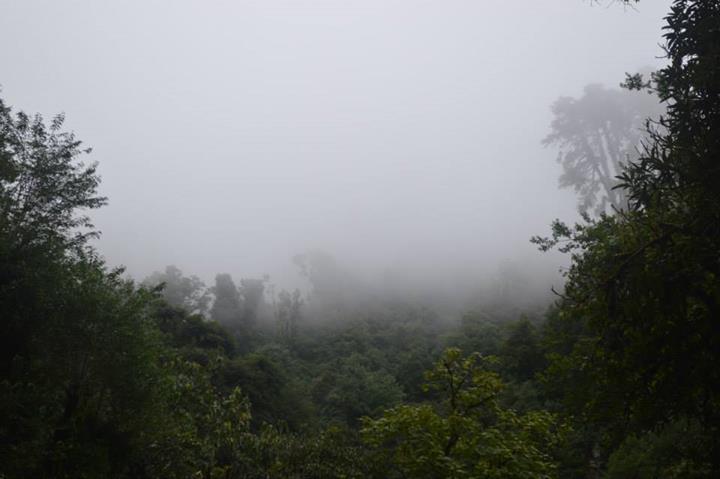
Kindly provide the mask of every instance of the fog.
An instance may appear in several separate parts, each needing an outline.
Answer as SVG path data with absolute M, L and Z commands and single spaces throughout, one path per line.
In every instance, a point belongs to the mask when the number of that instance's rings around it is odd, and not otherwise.
M 634 7 L 578 0 L 448 1 L 138 1 L 129 2 L 0 0 L 0 84 L 7 103 L 25 111 L 67 115 L 67 127 L 95 151 L 86 160 L 98 161 L 109 206 L 93 214 L 102 237 L 96 244 L 110 265 L 125 265 L 132 276 L 141 278 L 172 263 L 210 283 L 218 271 L 249 278 L 269 274 L 274 282 L 290 288 L 302 283 L 291 258 L 306 251 L 325 251 L 355 274 L 368 278 L 394 278 L 393 283 L 452 289 L 474 284 L 511 270 L 532 271 L 542 292 L 561 281 L 555 272 L 568 260 L 556 255 L 541 255 L 527 239 L 546 232 L 552 218 L 577 218 L 574 192 L 558 189 L 556 152 L 540 145 L 552 119 L 550 105 L 561 95 L 579 95 L 589 82 L 617 86 L 627 72 L 635 72 L 661 53 L 657 43 L 669 1 L 643 2 Z

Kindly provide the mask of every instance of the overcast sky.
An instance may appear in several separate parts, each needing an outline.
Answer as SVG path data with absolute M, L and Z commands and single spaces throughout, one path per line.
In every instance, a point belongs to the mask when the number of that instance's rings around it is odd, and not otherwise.
M 550 104 L 560 95 L 579 95 L 587 83 L 619 84 L 625 72 L 659 64 L 662 18 L 669 8 L 669 0 L 646 0 L 633 8 L 575 0 L 472 0 L 196 1 L 0 0 L 0 83 L 5 101 L 18 109 L 46 114 L 67 113 L 67 125 L 94 151 L 89 159 L 98 161 L 109 205 L 94 216 L 103 235 L 98 247 L 112 265 L 123 264 L 138 278 L 172 263 L 209 281 L 217 271 L 248 277 L 268 273 L 280 279 L 294 253 L 321 248 L 349 264 L 376 269 L 411 266 L 424 271 L 461 266 L 480 271 L 506 260 L 558 262 L 556 257 L 541 258 L 527 238 L 546 231 L 552 218 L 575 218 L 574 194 L 556 189 L 559 171 L 554 152 L 539 145 L 551 122 Z

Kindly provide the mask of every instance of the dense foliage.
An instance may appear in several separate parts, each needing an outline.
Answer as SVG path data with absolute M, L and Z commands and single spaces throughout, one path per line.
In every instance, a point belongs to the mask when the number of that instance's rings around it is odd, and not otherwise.
M 550 477 L 556 468 L 552 452 L 562 439 L 553 416 L 543 411 L 535 411 L 520 415 L 500 405 L 499 394 L 504 386 L 498 374 L 483 367 L 482 363 L 489 360 L 477 353 L 464 358 L 458 348 L 448 348 L 434 367 L 426 373 L 425 390 L 438 392 L 441 400 L 434 404 L 405 405 L 387 410 L 380 419 L 366 420 L 362 433 L 368 443 L 380 448 L 381 453 L 390 456 L 386 459 L 398 472 L 398 477 L 497 478 L 511 477 L 520 478 Z M 389 471 L 387 477 L 394 476 Z
M 628 447 L 646 448 L 646 455 L 659 457 L 664 444 L 682 431 L 687 448 L 678 447 L 670 454 L 665 453 L 653 473 L 643 470 L 647 477 L 683 477 L 720 474 L 719 407 L 720 378 L 717 367 L 720 326 L 720 166 L 720 1 L 676 1 L 668 17 L 665 36 L 668 65 L 647 82 L 641 76 L 631 76 L 626 84 L 630 88 L 652 88 L 667 105 L 667 114 L 656 124 L 648 123 L 651 139 L 638 159 L 627 167 L 618 179 L 629 200 L 629 210 L 570 227 L 556 221 L 551 239 L 536 239 L 544 249 L 563 243 L 562 249 L 573 254 L 563 300 L 553 326 L 570 343 L 565 351 L 558 351 L 551 366 L 552 380 L 564 382 L 563 393 L 568 405 L 603 431 L 605 444 L 597 446 L 609 454 L 617 442 L 626 438 L 623 447 L 610 459 L 615 471 L 628 466 Z

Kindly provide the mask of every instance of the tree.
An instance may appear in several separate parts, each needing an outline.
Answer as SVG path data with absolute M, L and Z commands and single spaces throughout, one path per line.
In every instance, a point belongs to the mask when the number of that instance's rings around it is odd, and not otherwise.
M 15 341 L 24 341 L 0 379 L 0 473 L 9 477 L 76 477 L 89 474 L 100 476 L 116 475 L 130 466 L 147 444 L 141 439 L 146 427 L 153 422 L 158 390 L 155 383 L 160 376 L 158 344 L 146 312 L 149 296 L 148 291 L 138 290 L 120 276 L 121 271 L 106 272 L 101 261 L 92 256 L 71 262 L 65 261 L 61 269 L 48 262 L 44 273 L 24 270 L 38 281 L 29 283 L 23 295 L 33 301 L 20 309 L 3 310 L 12 318 L 29 311 L 37 315 L 31 323 L 25 325 L 26 336 L 14 336 Z M 13 293 L 4 290 L 3 301 Z
M 618 447 L 609 458 L 606 478 L 611 479 L 623 479 L 629 477 L 641 479 L 652 479 L 660 477 L 669 479 L 700 478 L 714 477 L 711 470 L 704 464 L 698 464 L 686 459 L 701 456 L 702 452 L 695 450 L 710 438 L 705 438 L 701 441 L 696 440 L 704 434 L 702 426 L 696 423 L 680 420 L 667 424 L 655 431 L 651 431 L 641 435 L 629 435 Z
M 380 419 L 365 419 L 362 434 L 369 445 L 382 448 L 381 456 L 403 477 L 430 478 L 531 478 L 552 476 L 555 468 L 551 453 L 560 437 L 551 414 L 540 411 L 520 415 L 499 406 L 498 395 L 503 386 L 498 376 L 484 367 L 488 360 L 475 353 L 465 358 L 458 349 L 450 348 L 426 375 L 427 382 L 425 388 L 440 395 L 440 404 L 403 405 L 386 411 Z
M 331 367 L 327 368 L 315 385 L 314 395 L 325 415 L 334 419 L 338 419 L 351 426 L 355 426 L 360 418 L 366 416 L 375 416 L 383 410 L 400 404 L 404 396 L 402 389 L 393 376 L 382 370 L 372 370 L 367 359 L 355 353 L 333 363 Z
M 280 338 L 284 341 L 292 343 L 297 335 L 297 327 L 301 317 L 303 302 L 300 291 L 296 289 L 292 294 L 283 289 L 278 295 L 278 299 L 275 305 L 275 317 Z
M 89 477 L 132 478 L 216 477 L 228 469 L 228 457 L 237 459 L 250 417 L 245 399 L 238 389 L 222 394 L 210 384 L 210 368 L 178 358 L 180 354 L 166 337 L 179 332 L 181 347 L 189 343 L 222 351 L 224 336 L 212 328 L 198 328 L 198 316 L 163 336 L 159 327 L 162 322 L 152 307 L 160 300 L 155 293 L 124 278 L 122 269 L 109 270 L 86 240 L 94 234 L 89 219 L 78 212 L 103 205 L 105 200 L 95 194 L 99 181 L 94 168 L 79 163 L 80 143 L 70 134 L 61 132 L 62 116 L 47 127 L 39 115 L 32 119 L 21 113 L 13 117 L 0 100 L 0 346 L 0 478 L 48 477 L 59 478 Z
M 551 106 L 554 117 L 551 126 L 552 131 L 543 141 L 544 146 L 556 146 L 559 150 L 557 160 L 563 167 L 563 173 L 558 180 L 561 188 L 573 187 L 579 198 L 579 207 L 581 211 L 593 210 L 598 214 L 612 208 L 626 208 L 627 202 L 623 190 L 616 188 L 619 184 L 617 177 L 622 173 L 622 165 L 629 163 L 637 158 L 646 135 L 644 126 L 647 119 L 661 114 L 660 102 L 657 97 L 646 92 L 612 89 L 595 84 L 585 86 L 582 98 L 561 97 Z
M 154 305 L 152 316 L 156 326 L 166 337 L 166 342 L 174 348 L 178 349 L 183 357 L 205 365 L 210 363 L 212 358 L 219 352 L 231 358 L 235 352 L 235 342 L 229 332 L 216 322 L 207 320 L 202 316 L 188 313 L 185 309 L 170 306 L 163 300 Z
M 540 347 L 536 330 L 533 324 L 527 318 L 523 318 L 510 326 L 510 334 L 503 344 L 500 354 L 504 368 L 511 376 L 521 381 L 526 381 L 532 379 L 535 373 L 544 368 L 544 357 Z
M 254 426 L 259 427 L 264 423 L 277 425 L 284 424 L 292 428 L 299 428 L 307 412 L 302 398 L 297 393 L 294 388 L 293 379 L 288 372 L 272 355 L 262 351 L 255 351 L 245 356 L 237 358 L 225 363 L 219 373 L 219 380 L 226 389 L 231 390 L 235 387 L 241 387 L 248 397 L 252 408 Z
M 13 115 L 11 109 L 0 98 L 0 309 L 4 312 L 0 328 L 0 371 L 5 372 L 9 370 L 13 361 L 30 342 L 35 330 L 42 327 L 41 291 L 62 274 L 66 257 L 81 255 L 88 239 L 96 234 L 88 217 L 78 212 L 104 205 L 107 199 L 96 194 L 99 180 L 94 163 L 88 166 L 78 160 L 79 156 L 89 151 L 70 133 L 60 131 L 65 117 L 59 115 L 47 126 L 40 115 L 31 117 L 22 112 Z
M 452 345 L 456 346 L 463 350 L 479 352 L 484 355 L 497 355 L 500 350 L 502 339 L 501 329 L 498 323 L 485 314 L 477 311 L 472 311 L 464 314 L 461 318 L 457 336 L 453 338 Z
M 720 255 L 720 166 L 720 66 L 718 47 L 720 43 L 720 0 L 676 0 L 666 20 L 665 46 L 669 65 L 656 74 L 653 89 L 668 108 L 657 129 L 650 126 L 650 143 L 640 156 L 620 176 L 620 184 L 627 196 L 630 210 L 613 216 L 604 216 L 572 227 L 555 221 L 552 239 L 534 239 L 544 250 L 563 242 L 562 251 L 573 253 L 559 318 L 563 321 L 584 323 L 567 359 L 552 362 L 551 370 L 556 376 L 580 378 L 582 387 L 569 390 L 569 395 L 590 421 L 606 424 L 610 434 L 619 440 L 631 433 L 643 436 L 673 421 L 682 420 L 701 425 L 699 433 L 691 439 L 700 445 L 682 460 L 712 477 L 720 475 L 720 374 L 716 366 L 720 358 L 717 345 L 720 341 Z M 631 76 L 625 84 L 633 89 L 649 84 L 639 76 Z
M 75 138 L 73 134 L 61 131 L 64 120 L 64 115 L 57 115 L 48 126 L 39 114 L 31 118 L 22 111 L 13 116 L 10 108 L 0 98 L 0 219 L 0 229 L 5 249 L 16 254 L 50 247 L 65 248 L 82 248 L 89 237 L 95 236 L 89 217 L 78 212 L 82 210 L 98 208 L 106 203 L 106 198 L 97 195 L 97 188 L 100 181 L 95 164 L 87 165 L 77 160 L 81 154 L 89 153 L 91 149 L 81 149 L 82 143 Z
M 227 327 L 233 328 L 237 328 L 242 318 L 241 297 L 237 287 L 229 274 L 217 274 L 215 280 L 215 286 L 211 289 L 215 297 L 210 313 L 212 319 Z
M 378 470 L 352 431 L 332 426 L 317 433 L 294 434 L 283 431 L 276 427 L 266 426 L 249 442 L 247 467 L 237 476 L 246 479 L 283 479 L 292 478 L 335 479 L 339 478 L 354 479 L 373 477 L 384 477 L 384 471 Z
M 301 275 L 305 277 L 312 286 L 308 296 L 308 308 L 316 319 L 325 317 L 337 320 L 339 316 L 351 314 L 360 307 L 365 307 L 363 300 L 367 299 L 367 291 L 366 286 L 335 260 L 333 256 L 321 251 L 312 251 L 296 255 L 293 260 Z
M 253 326 L 257 321 L 258 312 L 263 304 L 264 298 L 265 283 L 269 279 L 266 277 L 262 279 L 241 279 L 240 290 L 243 306 L 244 313 L 243 314 L 244 320 L 248 325 Z
M 203 315 L 207 313 L 210 300 L 210 296 L 204 283 L 196 276 L 185 277 L 180 269 L 172 264 L 166 267 L 164 272 L 155 272 L 149 277 L 142 282 L 149 286 L 158 286 L 162 287 L 162 295 L 166 302 L 172 306 L 184 309 L 191 313 L 199 314 Z
M 215 363 L 207 367 L 171 356 L 169 364 L 165 368 L 166 374 L 162 383 L 163 393 L 160 412 L 163 420 L 151 423 L 153 429 L 147 428 L 153 441 L 147 449 L 146 462 L 134 477 L 166 477 L 170 478 L 195 477 L 202 479 L 212 479 L 218 477 L 244 477 L 237 473 L 245 459 L 244 450 L 252 440 L 249 430 L 251 416 L 249 403 L 239 388 L 232 388 L 225 394 L 218 390 L 210 381 L 219 363 Z

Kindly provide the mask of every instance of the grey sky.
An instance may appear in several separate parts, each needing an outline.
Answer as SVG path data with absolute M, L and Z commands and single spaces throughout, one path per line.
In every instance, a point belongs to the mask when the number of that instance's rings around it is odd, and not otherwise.
M 279 1 L 68 1 L 0 0 L 0 84 L 7 103 L 30 112 L 67 113 L 67 125 L 94 150 L 110 205 L 95 215 L 103 236 L 98 246 L 111 264 L 124 264 L 138 277 L 172 263 L 207 280 L 220 271 L 240 276 L 281 275 L 294 254 L 313 247 L 325 250 L 350 264 L 373 268 L 409 266 L 428 272 L 459 265 L 480 271 L 509 258 L 555 264 L 558 257 L 541 258 L 527 238 L 546 231 L 553 217 L 574 218 L 574 194 L 556 190 L 558 171 L 553 152 L 540 147 L 551 118 L 549 106 L 559 95 L 578 95 L 586 83 L 618 84 L 624 72 L 658 64 L 661 21 L 670 1 L 646 0 L 633 9 L 574 0 L 452 1 L 391 0 Z

